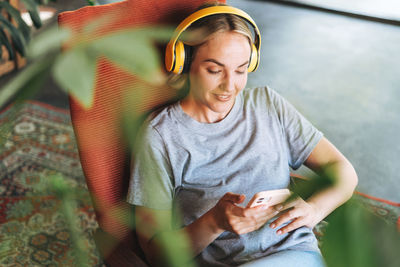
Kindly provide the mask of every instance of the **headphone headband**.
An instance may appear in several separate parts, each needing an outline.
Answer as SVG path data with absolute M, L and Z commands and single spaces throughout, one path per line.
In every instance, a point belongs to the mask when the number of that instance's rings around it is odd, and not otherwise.
M 257 61 L 254 70 L 256 69 L 259 63 L 259 54 L 261 43 L 260 33 L 258 28 L 256 24 L 252 18 L 245 12 L 237 8 L 230 6 L 212 6 L 197 11 L 189 16 L 181 22 L 175 30 L 173 36 L 167 45 L 166 49 L 165 60 L 165 64 L 168 71 L 174 71 L 176 58 L 175 52 L 175 48 L 177 41 L 184 30 L 185 30 L 194 22 L 198 20 L 207 16 L 218 14 L 231 14 L 236 15 L 244 19 L 253 26 L 255 34 L 254 43 L 255 47 L 257 51 Z M 178 73 L 180 73 L 180 69 Z

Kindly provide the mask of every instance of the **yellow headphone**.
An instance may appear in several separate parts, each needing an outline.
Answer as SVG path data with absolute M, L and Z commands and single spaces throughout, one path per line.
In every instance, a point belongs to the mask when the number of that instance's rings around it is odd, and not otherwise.
M 261 40 L 259 30 L 253 19 L 246 13 L 240 9 L 229 6 L 215 6 L 202 9 L 192 14 L 179 24 L 174 33 L 166 48 L 165 60 L 165 64 L 167 71 L 172 72 L 179 75 L 189 63 L 190 48 L 178 39 L 181 34 L 185 30 L 194 22 L 204 17 L 217 14 L 234 14 L 244 19 L 253 26 L 255 34 L 255 38 L 254 42 L 251 46 L 251 50 L 250 62 L 248 68 L 248 72 L 252 72 L 256 70 L 259 64 Z

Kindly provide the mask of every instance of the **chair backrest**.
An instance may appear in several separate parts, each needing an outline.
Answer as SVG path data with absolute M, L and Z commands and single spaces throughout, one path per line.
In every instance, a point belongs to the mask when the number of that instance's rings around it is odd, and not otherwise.
M 70 96 L 70 109 L 72 122 L 78 144 L 80 159 L 90 194 L 91 193 L 99 226 L 120 241 L 132 235 L 132 229 L 119 221 L 126 220 L 127 213 L 132 214 L 125 202 L 129 179 L 130 154 L 124 134 L 122 125 L 124 107 L 136 112 L 146 112 L 166 102 L 175 97 L 176 92 L 166 87 L 158 87 L 147 84 L 121 69 L 114 64 L 104 59 L 99 59 L 97 67 L 93 106 L 87 110 L 77 101 L 73 95 Z M 69 11 L 59 14 L 58 21 L 60 26 L 69 28 L 75 32 L 80 32 L 88 22 L 105 15 L 114 14 L 118 19 L 94 33 L 94 36 L 134 26 L 157 24 L 176 25 L 206 0 L 197 0 L 186 1 L 178 0 L 129 0 L 101 6 L 89 6 L 73 11 Z M 142 100 L 133 104 L 129 100 L 130 96 L 137 94 L 139 90 Z M 116 208 L 122 209 L 122 212 L 110 212 Z M 68 43 L 64 48 L 68 49 Z

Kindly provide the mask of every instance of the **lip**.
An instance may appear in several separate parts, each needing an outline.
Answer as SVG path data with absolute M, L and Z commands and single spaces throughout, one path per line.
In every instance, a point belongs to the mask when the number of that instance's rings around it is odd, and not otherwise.
M 232 95 L 216 94 L 215 93 L 215 97 L 218 98 L 216 99 L 222 102 L 224 102 L 229 101 L 232 97 Z

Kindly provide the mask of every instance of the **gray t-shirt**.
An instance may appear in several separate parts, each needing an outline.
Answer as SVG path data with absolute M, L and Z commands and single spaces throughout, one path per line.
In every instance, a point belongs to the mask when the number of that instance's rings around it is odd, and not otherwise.
M 127 201 L 132 204 L 155 209 L 171 209 L 174 213 L 180 209 L 182 220 L 175 227 L 189 224 L 211 209 L 225 193 L 230 192 L 246 195 L 245 205 L 255 193 L 266 190 L 288 188 L 290 180 L 290 167 L 297 169 L 302 165 L 323 135 L 291 105 L 277 93 L 269 88 L 244 89 L 238 96 L 231 111 L 222 121 L 215 123 L 200 123 L 183 112 L 179 103 L 173 104 L 154 114 L 143 127 L 138 139 L 138 147 L 136 151 Z M 316 239 L 311 229 L 303 227 L 284 235 L 277 235 L 276 230 L 269 228 L 268 223 L 258 230 L 247 234 L 239 235 L 229 232 L 224 232 L 201 253 L 196 259 L 201 266 L 226 266 L 237 265 L 281 250 L 290 249 L 313 251 L 319 251 Z

